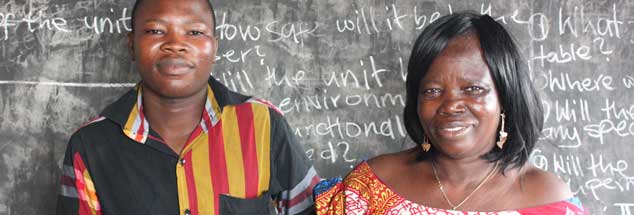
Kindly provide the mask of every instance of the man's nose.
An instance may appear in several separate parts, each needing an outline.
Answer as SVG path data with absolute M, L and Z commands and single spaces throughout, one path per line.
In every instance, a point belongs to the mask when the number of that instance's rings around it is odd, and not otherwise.
M 185 39 L 186 39 L 184 35 L 179 35 L 175 32 L 171 32 L 166 35 L 167 37 L 167 41 L 161 46 L 161 50 L 170 52 L 179 53 L 187 52 L 189 49 Z

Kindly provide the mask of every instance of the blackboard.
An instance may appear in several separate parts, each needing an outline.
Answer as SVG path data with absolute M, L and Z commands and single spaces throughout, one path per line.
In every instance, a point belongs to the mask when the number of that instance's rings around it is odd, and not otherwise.
M 220 47 L 213 75 L 234 90 L 267 99 L 281 108 L 322 177 L 342 176 L 360 161 L 382 153 L 395 152 L 414 145 L 406 136 L 401 114 L 404 104 L 404 83 L 408 58 L 414 40 L 423 28 L 440 16 L 457 11 L 470 10 L 491 15 L 506 26 L 517 39 L 533 81 L 540 91 L 546 111 L 546 121 L 541 140 L 530 161 L 539 167 L 557 174 L 569 184 L 593 214 L 634 214 L 634 116 L 634 20 L 634 0 L 580 0 L 562 1 L 502 0 L 494 1 L 346 0 L 316 1 L 310 0 L 240 1 L 215 1 Z M 46 0 L 30 1 L 4 0 L 0 5 L 0 214 L 53 214 L 62 158 L 70 134 L 80 125 L 96 115 L 139 80 L 125 47 L 132 2 L 120 0 L 93 1 L 83 0 Z

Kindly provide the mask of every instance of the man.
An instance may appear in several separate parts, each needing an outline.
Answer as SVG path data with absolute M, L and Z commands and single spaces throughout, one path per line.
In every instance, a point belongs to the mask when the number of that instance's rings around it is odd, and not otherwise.
M 215 26 L 212 5 L 205 0 L 174 1 L 170 0 L 145 0 L 136 2 L 132 14 L 133 31 L 128 35 L 129 48 L 142 80 L 137 86 L 103 111 L 100 117 L 83 126 L 71 137 L 63 164 L 62 186 L 58 203 L 57 214 L 269 214 L 277 211 L 285 214 L 310 213 L 312 209 L 311 189 L 319 179 L 280 112 L 266 102 L 231 92 L 210 76 L 218 43 L 214 35 Z

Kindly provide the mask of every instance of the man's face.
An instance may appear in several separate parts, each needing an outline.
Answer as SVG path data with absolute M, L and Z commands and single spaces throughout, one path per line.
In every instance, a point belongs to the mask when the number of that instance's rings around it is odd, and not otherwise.
M 207 81 L 213 66 L 213 62 L 217 48 L 217 41 L 213 34 L 214 29 L 211 11 L 205 0 L 176 1 L 172 0 L 144 0 L 138 7 L 135 17 L 135 30 L 128 35 L 128 44 L 133 58 L 137 63 L 137 68 L 143 81 L 144 89 L 150 90 L 159 96 L 169 98 L 182 98 L 191 96 L 206 89 Z

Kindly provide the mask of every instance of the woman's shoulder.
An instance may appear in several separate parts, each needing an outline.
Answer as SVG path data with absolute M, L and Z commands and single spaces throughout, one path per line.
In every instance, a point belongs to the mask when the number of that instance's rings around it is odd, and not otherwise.
M 380 155 L 371 159 L 366 162 L 368 166 L 377 177 L 386 180 L 390 180 L 390 178 L 397 176 L 403 176 L 398 172 L 406 171 L 406 168 L 410 165 L 406 165 L 415 160 L 418 154 L 416 147 L 410 149 L 393 153 Z
M 520 210 L 524 214 L 565 214 L 588 215 L 589 213 L 582 205 L 580 200 L 574 196 L 567 183 L 560 179 L 557 175 L 540 169 L 531 165 L 527 165 L 521 172 L 520 179 L 520 188 L 523 194 L 522 201 L 527 203 L 526 207 Z
M 571 198 L 573 195 L 567 183 L 554 174 L 543 170 L 529 164 L 528 164 L 521 169 L 519 177 L 519 184 L 522 195 L 526 202 L 532 202 L 535 206 L 540 205 L 546 205 L 551 203 L 558 202 Z

